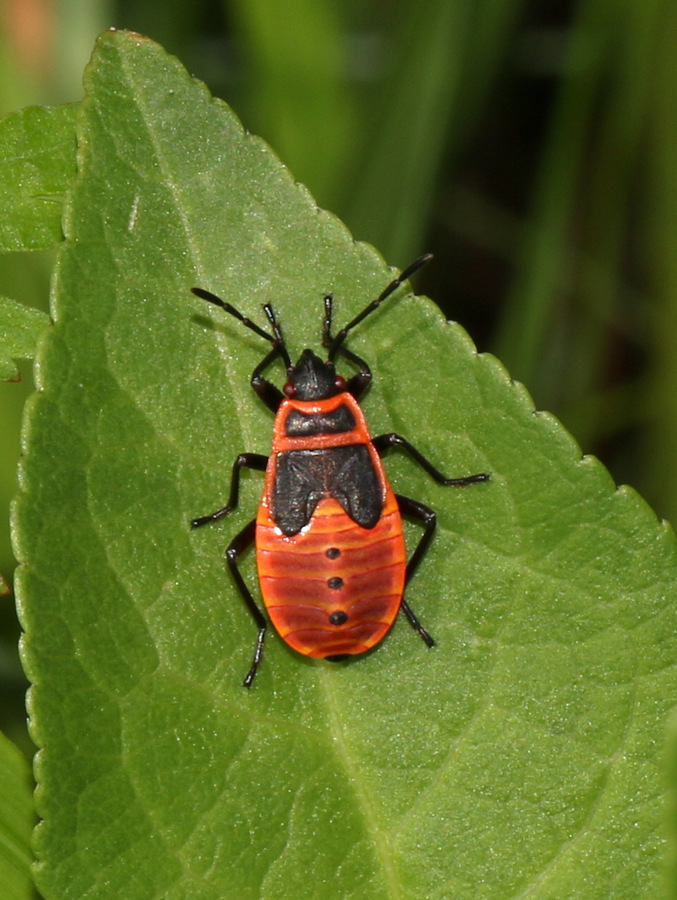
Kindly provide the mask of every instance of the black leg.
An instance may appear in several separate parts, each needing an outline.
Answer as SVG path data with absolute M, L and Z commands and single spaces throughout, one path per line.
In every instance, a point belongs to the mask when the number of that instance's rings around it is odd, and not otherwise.
M 226 506 L 208 515 L 196 518 L 191 521 L 191 527 L 196 528 L 219 520 L 227 515 L 237 507 L 239 494 L 240 471 L 244 467 L 259 471 L 265 471 L 269 457 L 261 454 L 245 453 L 237 457 L 233 465 L 231 479 L 230 495 Z
M 431 508 L 422 503 L 411 498 L 395 494 L 401 514 L 420 521 L 424 526 L 424 531 L 406 567 L 405 582 L 405 589 L 411 579 L 427 550 L 432 539 L 436 526 L 436 514 Z M 429 648 L 435 645 L 435 641 L 422 625 L 404 597 L 402 598 L 401 608 L 411 625 L 419 634 Z
M 348 379 L 346 385 L 346 390 L 350 392 L 355 398 L 359 400 L 369 386 L 372 380 L 372 374 L 367 363 L 351 351 L 344 347 L 340 347 L 337 353 L 347 359 L 359 368 L 359 372 Z
M 262 377 L 262 372 L 278 358 L 282 359 L 287 370 L 291 369 L 291 363 L 282 332 L 271 305 L 266 303 L 263 307 L 269 322 L 273 330 L 273 334 L 268 333 L 230 304 L 211 292 L 201 288 L 192 288 L 192 292 L 197 296 L 220 307 L 240 321 L 248 328 L 272 344 L 273 348 L 266 356 L 262 362 L 257 365 L 251 377 L 251 385 L 263 401 L 272 411 L 276 412 L 284 398 L 283 393 L 273 384 Z
M 276 412 L 284 399 L 284 395 L 277 386 L 263 377 L 261 373 L 278 358 L 281 356 L 280 348 L 276 346 L 266 356 L 255 368 L 252 374 L 250 382 L 251 386 L 263 402 L 271 411 Z
M 394 446 L 402 447 L 411 457 L 416 462 L 432 477 L 439 483 L 446 486 L 464 486 L 490 480 L 490 474 L 482 473 L 456 478 L 448 478 L 436 468 L 405 438 L 395 433 L 387 433 L 373 438 L 372 443 L 378 453 L 382 455 Z
M 366 361 L 340 344 L 335 348 L 334 355 L 340 355 L 350 361 L 358 368 L 359 372 L 351 377 L 346 384 L 346 389 L 358 400 L 368 387 L 372 379 L 372 373 Z M 323 322 L 323 346 L 331 349 L 334 339 L 331 333 L 333 300 L 332 295 L 326 295 L 324 299 L 325 311 Z
M 253 519 L 231 542 L 226 551 L 226 558 L 231 573 L 240 593 L 252 616 L 258 628 L 258 635 L 253 658 L 250 668 L 243 682 L 243 686 L 249 688 L 253 681 L 262 658 L 264 641 L 267 624 L 265 617 L 257 605 L 240 572 L 237 563 L 238 557 L 255 541 L 256 519 Z

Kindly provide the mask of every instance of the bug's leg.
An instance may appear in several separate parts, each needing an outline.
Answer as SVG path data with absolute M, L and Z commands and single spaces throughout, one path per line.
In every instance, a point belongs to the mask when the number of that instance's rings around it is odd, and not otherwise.
M 358 400 L 371 383 L 372 375 L 370 368 L 366 361 L 351 351 L 340 345 L 334 349 L 334 356 L 340 355 L 350 361 L 359 369 L 358 373 L 352 376 L 346 383 L 346 390 L 352 394 Z M 334 339 L 331 333 L 333 297 L 327 294 L 324 298 L 325 312 L 323 322 L 323 346 L 328 349 L 332 347 Z
M 261 454 L 245 453 L 239 455 L 234 462 L 232 470 L 230 493 L 226 506 L 210 514 L 191 520 L 191 527 L 195 528 L 218 521 L 237 507 L 239 495 L 240 471 L 244 467 L 259 471 L 265 471 L 269 457 Z
M 436 514 L 431 508 L 420 502 L 396 493 L 396 498 L 400 511 L 403 515 L 418 521 L 424 526 L 424 531 L 411 557 L 407 563 L 405 575 L 405 589 L 408 584 L 426 552 L 432 539 L 436 526 Z M 404 597 L 402 598 L 401 607 L 411 625 L 419 634 L 429 648 L 435 645 L 434 639 L 422 625 Z
M 259 336 L 271 343 L 273 348 L 266 356 L 262 362 L 257 365 L 251 377 L 251 386 L 270 409 L 275 413 L 284 398 L 282 392 L 274 385 L 262 377 L 261 373 L 279 357 L 284 363 L 288 371 L 292 365 L 280 325 L 270 304 L 265 304 L 263 308 L 273 331 L 272 335 L 264 330 L 252 320 L 245 316 L 231 304 L 211 292 L 199 287 L 190 289 L 195 295 L 223 309 Z
M 251 386 L 260 398 L 271 411 L 276 412 L 284 399 L 284 395 L 277 386 L 263 377 L 261 373 L 279 357 L 282 355 L 279 347 L 274 347 L 266 356 L 255 368 L 252 374 L 250 381 Z
M 436 481 L 444 486 L 465 486 L 490 480 L 490 474 L 482 473 L 456 478 L 448 478 L 441 472 L 406 439 L 395 433 L 387 433 L 373 438 L 372 442 L 379 455 L 382 455 L 394 446 L 402 447 L 411 457 L 416 462 Z
M 243 686 L 249 688 L 253 681 L 262 658 L 264 641 L 267 625 L 265 617 L 257 605 L 239 570 L 237 563 L 238 557 L 255 541 L 256 519 L 253 519 L 231 542 L 226 551 L 226 557 L 229 568 L 236 585 L 258 628 L 258 635 L 253 658 L 250 668 L 243 682 Z
M 369 386 L 372 380 L 372 373 L 367 363 L 351 351 L 344 347 L 340 347 L 337 353 L 347 359 L 359 368 L 359 372 L 348 379 L 346 383 L 346 390 L 359 400 Z

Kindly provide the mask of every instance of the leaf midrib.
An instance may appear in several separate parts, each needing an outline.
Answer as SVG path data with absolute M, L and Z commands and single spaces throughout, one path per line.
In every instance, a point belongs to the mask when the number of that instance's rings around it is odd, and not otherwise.
M 391 843 L 384 829 L 380 826 L 368 779 L 364 777 L 360 760 L 353 755 L 341 719 L 341 710 L 335 690 L 336 679 L 325 668 L 318 668 L 318 678 L 328 713 L 329 727 L 337 757 L 343 768 L 346 776 L 345 781 L 351 785 L 357 808 L 361 811 L 365 824 L 372 839 L 372 843 L 383 877 L 383 882 L 390 900 L 405 900 L 396 866 L 393 861 L 393 852 Z

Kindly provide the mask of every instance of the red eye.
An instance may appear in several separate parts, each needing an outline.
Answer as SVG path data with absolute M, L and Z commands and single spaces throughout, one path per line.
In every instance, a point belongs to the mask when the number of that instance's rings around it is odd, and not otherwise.
M 296 392 L 296 388 L 292 382 L 286 382 L 283 388 L 283 392 L 286 397 L 290 398 L 294 396 Z
M 346 379 L 340 375 L 336 375 L 334 382 L 335 387 L 340 391 L 344 390 L 346 386 Z

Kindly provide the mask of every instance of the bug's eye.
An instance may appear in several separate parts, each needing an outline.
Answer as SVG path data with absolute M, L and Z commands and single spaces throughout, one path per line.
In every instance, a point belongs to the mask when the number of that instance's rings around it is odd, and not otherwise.
M 285 396 L 290 398 L 294 396 L 296 392 L 296 388 L 292 382 L 287 382 L 283 387 L 283 392 Z
M 346 385 L 346 379 L 340 375 L 336 375 L 334 381 L 334 385 L 337 390 L 341 391 L 345 389 Z

